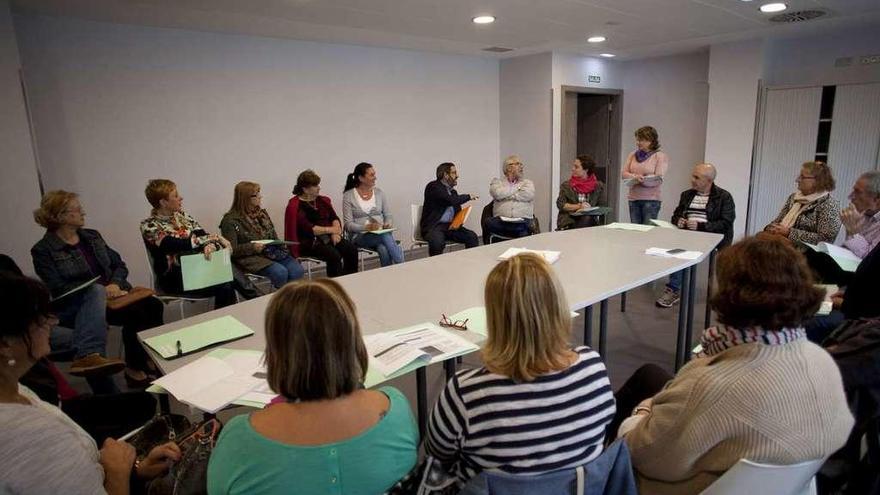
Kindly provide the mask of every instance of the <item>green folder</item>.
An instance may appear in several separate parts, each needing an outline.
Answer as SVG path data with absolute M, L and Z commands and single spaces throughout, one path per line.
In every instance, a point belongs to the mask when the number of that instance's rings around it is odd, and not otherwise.
M 219 343 L 228 342 L 253 335 L 254 331 L 233 317 L 228 315 L 145 339 L 143 342 L 158 353 L 163 359 L 171 359 L 191 353 Z M 181 345 L 178 350 L 178 341 Z
M 210 261 L 201 253 L 181 256 L 180 261 L 182 273 L 183 287 L 185 291 L 195 290 L 228 282 L 233 280 L 232 266 L 229 249 L 223 249 L 212 253 Z
M 487 336 L 487 323 L 486 308 L 482 306 L 472 307 L 448 316 L 448 319 L 454 321 L 463 321 L 467 320 L 466 325 L 468 331 L 476 333 L 483 336 Z

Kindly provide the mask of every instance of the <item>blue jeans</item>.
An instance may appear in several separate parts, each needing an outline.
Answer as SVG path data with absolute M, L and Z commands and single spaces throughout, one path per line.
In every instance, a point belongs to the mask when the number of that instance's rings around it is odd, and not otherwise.
M 668 280 L 667 287 L 675 291 L 675 292 L 679 292 L 682 284 L 683 274 L 681 271 L 674 273 L 670 275 Z
M 282 260 L 272 262 L 272 264 L 263 269 L 258 271 L 257 274 L 263 276 L 268 277 L 275 288 L 280 288 L 287 283 L 299 279 L 303 277 L 305 272 L 303 268 L 297 260 L 290 255 Z
M 486 227 L 490 234 L 494 234 L 506 237 L 518 238 L 530 235 L 530 226 L 531 220 L 522 222 L 503 222 L 500 217 L 490 217 L 486 223 Z
M 74 360 L 93 353 L 105 355 L 107 335 L 106 304 L 106 291 L 104 286 L 94 282 L 92 285 L 73 294 L 67 296 L 58 301 L 54 305 L 61 326 L 74 329 L 69 343 L 75 350 Z
M 399 264 L 404 261 L 402 249 L 396 242 L 390 232 L 378 235 L 366 233 L 359 235 L 354 239 L 354 243 L 357 247 L 369 249 L 377 252 L 380 261 L 380 265 L 384 267 L 393 264 Z
M 631 223 L 653 225 L 650 221 L 652 219 L 657 219 L 658 217 L 661 205 L 661 201 L 657 200 L 630 200 L 629 203 L 630 219 Z

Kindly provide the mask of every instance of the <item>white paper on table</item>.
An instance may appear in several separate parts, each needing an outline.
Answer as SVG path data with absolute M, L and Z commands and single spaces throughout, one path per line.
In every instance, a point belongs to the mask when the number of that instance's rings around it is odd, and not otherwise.
M 364 341 L 372 362 L 382 374 L 389 376 L 412 363 L 421 360 L 426 362 L 430 361 L 430 355 L 417 347 L 394 335 L 387 333 L 381 333 L 365 336 Z
M 672 229 L 676 229 L 677 227 L 668 221 L 656 219 L 652 219 L 649 221 L 655 225 L 662 228 Z
M 185 398 L 174 396 L 183 402 L 190 404 L 203 411 L 214 413 L 246 394 L 260 384 L 261 379 L 251 376 L 245 376 L 233 375 L 217 382 Z
M 267 393 L 252 391 L 247 393 L 246 393 L 237 399 L 239 401 L 253 402 L 265 405 L 267 405 L 274 399 L 279 395 L 273 392 Z
M 699 258 L 703 253 L 699 251 L 684 251 L 676 253 L 670 253 L 670 248 L 662 248 L 653 247 L 646 249 L 645 254 L 653 256 L 682 259 L 687 260 L 694 260 Z
M 615 229 L 620 230 L 626 230 L 642 232 L 646 232 L 652 230 L 655 226 L 648 225 L 629 223 L 617 222 L 613 222 L 613 223 L 606 225 L 605 228 Z
M 537 250 L 533 250 L 525 248 L 519 248 L 511 247 L 499 256 L 498 260 L 506 260 L 514 256 L 526 253 L 533 253 L 543 257 L 548 263 L 553 264 L 560 258 L 561 252 L 557 251 Z
M 431 363 L 442 361 L 468 352 L 478 350 L 478 346 L 463 338 L 428 322 L 427 324 L 402 332 L 394 332 L 393 336 L 429 355 Z
M 247 393 L 266 383 L 265 378 L 255 376 L 262 368 L 260 362 L 261 354 L 253 352 L 233 352 L 223 358 L 205 356 L 174 371 L 153 382 L 167 391 L 179 400 L 204 411 L 213 413 Z

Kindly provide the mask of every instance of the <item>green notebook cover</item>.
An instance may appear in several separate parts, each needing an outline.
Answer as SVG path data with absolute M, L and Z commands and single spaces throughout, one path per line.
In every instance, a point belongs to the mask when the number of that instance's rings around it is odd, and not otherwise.
M 149 346 L 165 359 L 171 359 L 201 350 L 212 345 L 235 340 L 253 335 L 254 331 L 233 317 L 228 315 L 145 339 L 143 342 Z M 178 341 L 181 345 L 178 353 Z

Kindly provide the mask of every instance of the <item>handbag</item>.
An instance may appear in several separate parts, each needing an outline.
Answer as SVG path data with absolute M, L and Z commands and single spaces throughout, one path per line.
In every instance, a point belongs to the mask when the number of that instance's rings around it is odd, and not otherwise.
M 131 289 L 127 294 L 113 299 L 108 299 L 106 303 L 108 309 L 113 310 L 117 310 L 128 306 L 132 304 L 152 296 L 155 295 L 155 291 L 149 288 L 136 286 Z
M 147 487 L 147 495 L 207 495 L 207 474 L 210 455 L 214 448 L 222 426 L 218 419 L 214 418 L 200 423 L 193 432 L 177 442 L 181 450 L 181 459 L 173 465 L 165 475 L 151 481 Z
M 155 447 L 171 441 L 176 442 L 180 439 L 189 435 L 195 430 L 189 419 L 183 415 L 175 414 L 162 414 L 156 416 L 148 422 L 135 434 L 128 439 L 128 443 L 132 445 L 136 450 L 138 458 L 143 458 Z
M 284 245 L 267 245 L 261 254 L 267 258 L 273 261 L 282 261 L 290 256 L 289 249 Z

